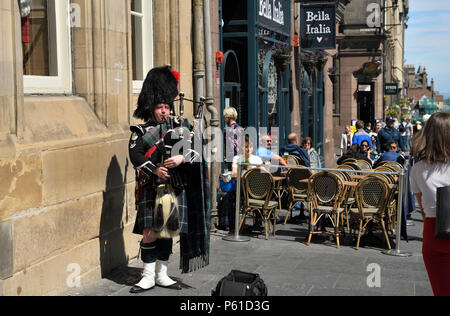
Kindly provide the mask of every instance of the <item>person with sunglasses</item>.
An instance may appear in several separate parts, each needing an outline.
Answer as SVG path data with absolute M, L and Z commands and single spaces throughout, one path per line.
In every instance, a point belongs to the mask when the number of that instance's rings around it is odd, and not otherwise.
M 370 163 L 371 164 L 373 163 L 370 155 L 371 153 L 370 145 L 369 145 L 368 141 L 362 141 L 361 144 L 363 146 L 358 146 L 358 144 L 353 144 L 351 148 L 342 156 L 337 160 L 337 165 L 342 165 L 347 159 L 352 158 L 360 160 L 364 160 Z
M 261 137 L 261 142 L 260 140 L 261 145 L 257 150 L 257 156 L 261 158 L 265 164 L 280 164 L 286 167 L 287 163 L 282 157 L 281 157 L 272 151 L 272 137 L 269 135 L 263 135 L 265 136 Z
M 384 148 L 384 152 L 376 162 L 375 161 L 374 168 L 376 168 L 381 162 L 386 161 L 388 161 L 397 162 L 403 166 L 404 166 L 406 161 L 404 157 L 400 154 L 396 151 L 398 151 L 398 147 L 397 142 L 393 141 L 390 141 L 386 143 Z
M 363 140 L 365 141 L 362 141 L 360 147 L 359 146 L 359 151 L 363 156 L 363 157 L 368 159 L 370 161 L 371 165 L 375 159 L 375 157 L 373 153 L 373 148 L 371 148 L 369 143 L 367 140 Z

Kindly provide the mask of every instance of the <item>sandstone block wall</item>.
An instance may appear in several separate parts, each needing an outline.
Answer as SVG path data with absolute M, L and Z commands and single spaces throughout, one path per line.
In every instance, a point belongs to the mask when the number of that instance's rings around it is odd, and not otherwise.
M 0 39 L 2 46 L 0 53 L 0 295 L 56 295 L 73 286 L 78 274 L 82 286 L 107 275 L 111 270 L 127 263 L 138 255 L 140 236 L 132 234 L 135 217 L 135 173 L 128 157 L 129 125 L 138 123 L 132 117 L 138 96 L 133 94 L 132 73 L 130 0 L 72 0 L 81 9 L 80 26 L 72 28 L 73 90 L 72 95 L 24 95 L 23 83 L 20 17 L 16 0 L 0 1 Z M 191 0 L 177 0 L 169 1 L 155 0 L 154 23 L 155 34 L 146 34 L 151 38 L 160 33 L 154 51 L 154 66 L 170 64 L 181 71 L 181 85 L 188 98 L 192 98 Z

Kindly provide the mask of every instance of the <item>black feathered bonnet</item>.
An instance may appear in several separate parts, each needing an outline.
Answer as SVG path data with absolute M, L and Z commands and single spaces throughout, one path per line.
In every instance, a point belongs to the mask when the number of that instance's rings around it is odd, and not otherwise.
M 142 90 L 138 99 L 138 105 L 133 116 L 146 122 L 153 118 L 154 110 L 157 104 L 169 104 L 172 109 L 173 105 L 173 101 L 178 94 L 178 84 L 179 76 L 176 71 L 172 71 L 170 66 L 158 67 L 151 70 L 148 74 L 143 84 Z

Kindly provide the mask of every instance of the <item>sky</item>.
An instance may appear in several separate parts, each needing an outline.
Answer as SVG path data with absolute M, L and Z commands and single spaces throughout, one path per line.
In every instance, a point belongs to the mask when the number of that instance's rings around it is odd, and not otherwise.
M 405 39 L 405 64 L 408 65 L 412 64 L 416 66 L 416 71 L 419 66 L 426 67 L 429 79 L 434 78 L 435 82 L 435 89 L 441 93 L 450 93 L 450 0 L 410 0 L 410 8 L 408 26 Z

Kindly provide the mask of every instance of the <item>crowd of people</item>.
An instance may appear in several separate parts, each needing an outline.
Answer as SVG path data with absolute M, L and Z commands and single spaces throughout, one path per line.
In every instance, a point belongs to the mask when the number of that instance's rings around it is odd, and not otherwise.
M 411 141 L 414 134 L 414 129 L 409 119 L 404 119 L 396 125 L 395 120 L 391 117 L 387 117 L 385 122 L 378 121 L 373 130 L 370 122 L 366 123 L 362 121 L 356 121 L 356 132 L 352 134 L 350 125 L 345 127 L 345 132 L 341 135 L 340 156 L 337 162 L 338 165 L 342 164 L 347 158 L 363 159 L 369 162 L 375 167 L 384 161 L 394 161 L 403 165 L 405 162 L 405 156 L 409 156 L 411 145 Z

